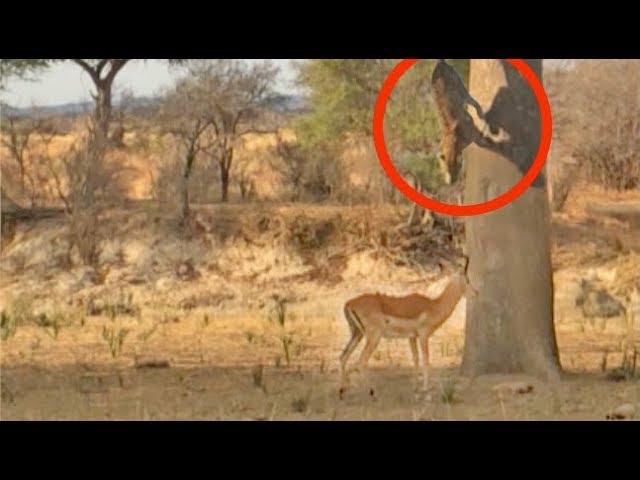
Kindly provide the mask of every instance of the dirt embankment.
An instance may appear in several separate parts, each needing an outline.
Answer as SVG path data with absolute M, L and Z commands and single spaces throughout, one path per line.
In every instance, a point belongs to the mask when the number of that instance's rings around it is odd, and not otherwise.
M 97 235 L 100 240 L 98 264 L 92 267 L 83 266 L 74 250 L 69 248 L 65 217 L 20 223 L 10 240 L 4 239 L 0 265 L 2 290 L 0 298 L 3 308 L 14 299 L 23 295 L 56 303 L 85 304 L 89 299 L 109 296 L 123 290 L 131 294 L 137 303 L 159 305 L 214 305 L 224 310 L 249 310 L 261 306 L 276 295 L 290 300 L 328 297 L 333 302 L 366 289 L 403 293 L 414 291 L 428 293 L 438 289 L 439 260 L 454 260 L 461 252 L 451 244 L 454 234 L 446 223 L 406 228 L 408 206 L 375 205 L 347 207 L 343 206 L 265 203 L 197 206 L 194 220 L 186 231 L 177 227 L 174 215 L 148 203 L 135 203 L 126 208 L 104 212 Z M 553 256 L 556 275 L 561 280 L 556 289 L 561 300 L 567 287 L 573 292 L 581 278 L 597 276 L 596 271 L 611 271 L 640 249 L 631 239 L 640 237 L 632 225 L 614 217 L 589 214 L 588 205 L 597 204 L 602 194 L 583 188 L 568 201 L 566 212 L 553 217 Z M 604 278 L 611 278 L 611 289 L 616 281 L 615 275 L 605 273 Z M 566 286 L 565 277 L 574 279 Z
M 18 224 L 11 240 L 4 242 L 2 257 L 2 300 L 5 305 L 11 297 L 25 295 L 40 298 L 64 300 L 75 304 L 125 288 L 140 302 L 157 302 L 177 305 L 189 298 L 216 297 L 227 307 L 249 308 L 271 296 L 300 297 L 356 288 L 406 288 L 407 282 L 419 282 L 437 272 L 436 265 L 439 258 L 455 258 L 457 252 L 442 245 L 447 233 L 443 226 L 423 235 L 422 227 L 403 228 L 407 207 L 369 206 L 348 208 L 327 206 L 254 204 L 198 207 L 194 220 L 186 231 L 179 229 L 172 215 L 147 205 L 106 212 L 101 219 L 100 229 L 96 234 L 100 240 L 98 264 L 92 267 L 83 266 L 69 245 L 64 217 Z

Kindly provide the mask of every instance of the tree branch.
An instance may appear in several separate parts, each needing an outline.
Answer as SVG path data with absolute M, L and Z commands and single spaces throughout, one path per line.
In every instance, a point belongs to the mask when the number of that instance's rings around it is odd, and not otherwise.
M 110 85 L 118 72 L 131 60 L 129 59 L 112 59 L 111 62 L 111 68 L 104 80 L 106 83 Z
M 86 62 L 82 59 L 71 59 L 72 61 L 78 65 L 89 74 L 92 80 L 96 86 L 100 84 L 100 78 L 97 72 Z
M 98 78 L 101 78 L 102 71 L 107 64 L 109 60 L 107 59 L 101 59 L 95 69 L 97 74 Z

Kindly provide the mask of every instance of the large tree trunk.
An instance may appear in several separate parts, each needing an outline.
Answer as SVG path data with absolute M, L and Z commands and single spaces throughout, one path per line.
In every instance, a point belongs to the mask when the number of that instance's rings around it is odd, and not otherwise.
M 109 138 L 109 130 L 112 113 L 111 94 L 112 84 L 105 81 L 103 81 L 96 84 L 95 109 L 95 118 L 97 133 L 107 142 Z
M 550 212 L 545 179 L 542 173 L 532 187 L 516 201 L 500 210 L 487 214 L 468 218 L 466 222 L 467 252 L 469 259 L 469 280 L 479 294 L 468 299 L 465 348 L 462 365 L 462 373 L 473 376 L 492 373 L 526 373 L 549 379 L 557 379 L 560 369 L 553 319 L 553 287 L 550 248 Z M 490 124 L 504 128 L 510 136 L 510 145 L 499 153 L 471 145 L 465 153 L 467 168 L 465 184 L 465 204 L 485 202 L 509 190 L 520 180 L 533 161 L 541 136 L 539 111 L 532 90 L 515 69 L 502 60 L 471 60 L 470 93 L 481 105 Z M 529 64 L 541 79 L 542 73 L 542 60 L 528 60 Z

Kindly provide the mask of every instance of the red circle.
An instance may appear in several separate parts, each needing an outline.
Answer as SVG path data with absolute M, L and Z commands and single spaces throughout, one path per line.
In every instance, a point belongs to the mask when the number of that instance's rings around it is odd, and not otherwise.
M 535 95 L 541 115 L 541 139 L 537 154 L 531 167 L 519 182 L 509 191 L 487 202 L 469 205 L 455 205 L 443 203 L 425 196 L 413 188 L 407 183 L 394 166 L 386 148 L 383 125 L 388 100 L 399 79 L 414 65 L 420 60 L 414 59 L 405 59 L 394 68 L 386 79 L 379 94 L 375 107 L 373 121 L 373 136 L 377 154 L 384 170 L 392 182 L 406 197 L 424 208 L 443 214 L 460 217 L 480 215 L 497 210 L 511 203 L 526 191 L 536 179 L 545 164 L 551 143 L 552 135 L 552 118 L 550 105 L 543 86 L 535 73 L 523 59 L 507 59 L 506 61 L 517 70 L 528 83 Z

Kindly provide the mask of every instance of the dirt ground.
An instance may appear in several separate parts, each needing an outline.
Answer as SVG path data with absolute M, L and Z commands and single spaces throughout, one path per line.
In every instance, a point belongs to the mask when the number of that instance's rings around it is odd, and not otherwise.
M 600 370 L 605 349 L 614 352 L 624 334 L 620 330 L 576 332 L 569 328 L 559 328 L 559 342 L 566 373 L 558 384 L 546 384 L 535 379 L 518 376 L 488 376 L 473 380 L 460 377 L 456 371 L 462 345 L 462 333 L 441 335 L 431 341 L 432 365 L 429 390 L 424 392 L 416 372 L 411 368 L 408 345 L 401 341 L 384 341 L 374 358 L 369 372 L 350 374 L 350 386 L 340 399 L 340 379 L 335 360 L 346 339 L 342 322 L 327 318 L 298 318 L 285 330 L 292 340 L 290 366 L 278 341 L 281 327 L 264 319 L 212 318 L 206 326 L 203 319 L 196 316 L 162 325 L 146 341 L 139 337 L 147 331 L 134 320 L 125 323 L 133 339 L 115 361 L 103 343 L 95 340 L 100 337 L 101 323 L 63 329 L 56 340 L 38 331 L 38 327 L 22 329 L 12 340 L 12 347 L 3 352 L 2 387 L 2 419 L 208 419 L 285 420 L 434 420 L 571 419 L 602 420 L 618 405 L 640 402 L 639 381 L 614 381 Z M 525 381 L 533 386 L 533 392 L 523 394 L 494 391 L 494 387 L 505 383 Z M 611 368 L 621 361 L 614 353 L 607 358 Z
M 1 342 L 2 420 L 48 419 L 433 420 L 604 420 L 609 412 L 623 404 L 640 405 L 640 379 L 617 376 L 625 344 L 640 347 L 640 319 L 633 298 L 626 304 L 636 316 L 586 319 L 575 305 L 582 279 L 590 279 L 622 299 L 620 285 L 635 281 L 636 232 L 616 220 L 592 218 L 585 213 L 584 199 L 599 199 L 601 193 L 584 189 L 554 221 L 554 258 L 556 297 L 556 327 L 564 375 L 555 385 L 520 376 L 487 376 L 474 379 L 462 378 L 457 372 L 464 344 L 464 300 L 450 319 L 431 339 L 431 373 L 428 391 L 422 391 L 417 372 L 413 370 L 407 341 L 384 340 L 372 359 L 370 371 L 351 373 L 349 387 L 341 394 L 337 360 L 349 333 L 339 308 L 350 295 L 369 289 L 436 294 L 443 282 L 425 285 L 424 272 L 394 265 L 365 249 L 351 251 L 338 261 L 332 261 L 341 245 L 329 245 L 321 257 L 308 258 L 277 245 L 238 240 L 241 234 L 206 236 L 181 243 L 170 237 L 159 242 L 158 223 L 152 215 L 128 213 L 103 253 L 105 268 L 100 280 L 86 281 L 87 271 L 56 263 L 57 225 L 40 223 L 17 233 L 15 242 L 2 252 L 2 305 L 18 313 L 17 301 L 27 298 L 34 320 L 20 325 Z M 307 215 L 367 217 L 365 212 L 335 207 L 300 208 Z M 188 257 L 200 274 L 187 281 L 174 273 Z M 533 387 L 525 393 L 514 393 L 498 387 L 521 381 Z M 98 313 L 87 314 L 91 298 L 106 306 Z M 272 295 L 281 294 L 288 299 L 284 310 L 278 310 Z M 288 206 L 282 215 L 293 216 Z

